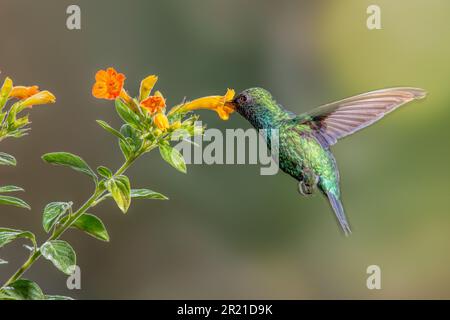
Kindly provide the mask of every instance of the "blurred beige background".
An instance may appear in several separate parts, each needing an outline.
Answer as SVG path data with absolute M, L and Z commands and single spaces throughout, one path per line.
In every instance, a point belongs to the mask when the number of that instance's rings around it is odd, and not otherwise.
M 173 298 L 283 298 L 287 299 L 320 298 L 450 298 L 450 212 L 448 203 L 450 171 L 449 125 L 450 113 L 450 28 L 448 17 L 450 2 L 441 0 L 364 1 L 264 1 L 258 0 L 128 1 L 2 0 L 0 4 L 0 70 L 20 84 L 37 84 L 57 94 L 58 104 L 32 109 L 32 134 L 26 138 L 2 142 L 1 150 L 16 155 L 18 168 L 0 167 L 0 184 L 16 184 L 28 190 L 23 196 L 33 207 L 32 212 L 8 207 L 0 207 L 0 226 L 34 230 L 41 241 L 45 239 L 41 226 L 41 211 L 47 202 L 72 200 L 78 205 L 89 196 L 92 186 L 89 179 L 68 169 L 53 167 L 42 162 L 39 156 L 50 151 L 68 151 L 80 155 L 94 167 L 102 164 L 115 169 L 123 160 L 116 142 L 94 122 L 101 118 L 118 127 L 120 123 L 111 103 L 95 100 L 90 92 L 96 70 L 112 66 L 127 75 L 126 87 L 133 93 L 137 92 L 140 79 L 153 72 L 161 76 L 158 85 L 174 104 L 186 96 L 190 98 L 223 92 L 228 86 L 240 90 L 254 86 L 262 86 L 272 91 L 279 101 L 294 112 L 301 113 L 315 106 L 374 89 L 401 85 L 424 87 L 430 94 L 426 100 L 405 106 L 379 123 L 339 143 L 333 148 L 341 170 L 344 204 L 354 231 L 350 238 L 343 238 L 325 200 L 319 195 L 306 199 L 298 195 L 295 181 L 285 175 L 259 176 L 259 166 L 222 166 L 190 165 L 186 176 L 176 172 L 153 153 L 141 159 L 129 173 L 134 187 L 148 187 L 168 195 L 171 201 L 134 201 L 128 215 L 122 215 L 112 202 L 104 203 L 93 211 L 103 219 L 110 233 L 111 243 L 102 243 L 75 231 L 64 236 L 76 249 L 82 273 L 82 290 L 68 291 L 65 276 L 43 259 L 25 276 L 38 282 L 45 292 L 89 299 L 128 298 L 148 299 Z M 4 281 L 27 256 L 22 243 L 18 242 L 0 250 L 0 256 L 11 263 L 0 266 L 0 281 Z M 210 111 L 200 114 L 209 127 L 228 128 L 250 127 L 237 114 L 225 123 Z M 373 2 L 381 6 L 383 30 L 369 31 L 366 27 L 366 7 Z M 82 12 L 82 30 L 73 32 L 66 29 L 66 9 L 69 4 L 79 4 Z M 373 263 L 382 268 L 382 291 L 366 289 L 366 267 Z

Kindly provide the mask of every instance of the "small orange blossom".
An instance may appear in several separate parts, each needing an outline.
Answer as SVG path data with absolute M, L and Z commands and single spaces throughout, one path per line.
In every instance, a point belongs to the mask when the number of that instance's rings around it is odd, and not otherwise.
M 30 87 L 22 86 L 14 86 L 11 91 L 9 95 L 9 97 L 14 98 L 16 98 L 20 100 L 28 98 L 38 93 L 39 91 L 39 87 L 37 86 L 28 86 Z
M 124 74 L 118 72 L 113 68 L 111 67 L 106 70 L 99 70 L 96 74 L 95 78 L 96 82 L 93 86 L 92 91 L 93 96 L 100 99 L 104 99 L 113 100 L 120 96 L 124 94 L 124 98 L 128 97 L 127 92 L 122 93 L 123 89 L 124 82 L 126 78 Z
M 141 106 L 147 110 L 148 112 L 152 114 L 156 112 L 161 112 L 165 107 L 166 106 L 164 97 L 155 95 L 156 96 L 151 96 L 147 98 L 141 102 Z

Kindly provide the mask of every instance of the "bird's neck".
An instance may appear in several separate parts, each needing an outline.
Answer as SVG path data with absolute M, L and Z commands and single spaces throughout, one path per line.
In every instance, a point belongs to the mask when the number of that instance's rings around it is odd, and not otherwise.
M 293 116 L 292 114 L 280 108 L 259 108 L 256 110 L 247 109 L 240 112 L 256 129 L 267 129 L 265 130 L 275 129 L 279 128 L 281 123 L 285 120 L 292 118 Z

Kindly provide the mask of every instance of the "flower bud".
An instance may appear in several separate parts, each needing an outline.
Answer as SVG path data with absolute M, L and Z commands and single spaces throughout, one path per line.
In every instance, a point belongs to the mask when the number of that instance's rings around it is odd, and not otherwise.
M 155 75 L 150 75 L 141 81 L 140 88 L 139 101 L 143 101 L 145 99 L 150 95 L 151 91 L 156 83 L 158 79 L 159 78 Z
M 10 93 L 13 87 L 13 82 L 8 76 L 4 81 L 3 85 L 0 90 L 0 110 L 2 110 L 8 99 Z
M 169 122 L 167 118 L 163 113 L 160 112 L 156 114 L 154 118 L 154 123 L 158 129 L 162 130 L 163 131 L 167 130 L 170 126 Z
M 26 108 L 26 107 L 30 108 L 34 105 L 39 105 L 51 103 L 55 103 L 56 99 L 54 95 L 51 92 L 47 91 L 42 91 L 24 100 L 20 103 L 21 108 Z

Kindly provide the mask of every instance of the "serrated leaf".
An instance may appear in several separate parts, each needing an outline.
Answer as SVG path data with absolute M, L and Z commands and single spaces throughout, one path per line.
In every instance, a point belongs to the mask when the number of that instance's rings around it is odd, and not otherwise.
M 118 138 L 122 140 L 125 140 L 125 137 L 117 130 L 113 128 L 107 123 L 104 121 L 100 120 L 96 120 L 97 123 L 104 129 L 110 133 L 114 135 Z
M 0 165 L 7 165 L 16 166 L 17 162 L 14 156 L 8 154 L 3 152 L 0 152 Z
M 64 214 L 71 208 L 72 204 L 73 203 L 67 202 L 54 202 L 47 204 L 43 212 L 43 218 L 42 222 L 44 230 L 48 233 Z
M 4 186 L 0 187 L 0 193 L 17 192 L 25 191 L 24 190 L 23 188 L 11 185 L 7 186 Z
M 86 174 L 94 179 L 94 181 L 97 181 L 97 177 L 93 170 L 89 166 L 82 158 L 73 154 L 65 152 L 56 152 L 52 153 L 48 153 L 42 156 L 42 159 L 47 162 L 56 165 L 67 166 L 75 170 Z
M 110 238 L 105 226 L 99 218 L 94 215 L 87 213 L 85 213 L 78 218 L 72 225 L 71 227 L 78 229 L 85 232 L 91 236 L 99 240 L 109 242 Z M 62 220 L 64 223 L 67 219 L 67 217 Z
M 67 275 L 71 275 L 75 269 L 76 263 L 76 256 L 75 252 L 71 246 L 66 242 L 62 240 L 53 240 L 46 242 L 41 246 L 40 250 L 43 256 L 54 264 L 54 266 Z
M 100 166 L 97 168 L 97 172 L 103 177 L 108 179 L 112 177 L 113 173 L 112 174 L 111 170 L 104 166 Z
M 131 192 L 130 183 L 128 177 L 123 175 L 116 177 L 107 181 L 106 184 L 107 189 L 111 194 L 116 203 L 123 213 L 126 213 L 130 205 L 131 201 Z
M 9 196 L 0 195 L 0 204 L 6 205 L 10 205 L 22 208 L 25 208 L 30 210 L 31 208 L 26 202 L 18 198 Z
M 8 285 L 8 286 L 1 289 L 0 292 L 2 295 L 1 299 L 22 300 L 44 300 L 45 296 L 39 286 L 34 282 L 29 280 L 23 279 L 19 279 Z
M 186 173 L 186 164 L 184 159 L 180 152 L 174 148 L 172 148 L 169 144 L 165 142 L 166 143 L 161 143 L 159 146 L 160 153 L 163 159 L 176 169 L 183 173 Z
M 16 239 L 21 238 L 26 238 L 30 240 L 33 244 L 34 247 L 36 247 L 36 243 L 35 236 L 34 234 L 28 231 L 25 231 L 7 228 L 0 228 L 0 248 L 11 242 Z
M 45 300 L 75 300 L 72 298 L 67 296 L 55 295 L 45 295 Z
M 164 200 L 168 200 L 168 197 L 160 193 L 147 189 L 132 189 L 131 192 L 131 196 L 132 198 L 143 199 L 153 199 Z

